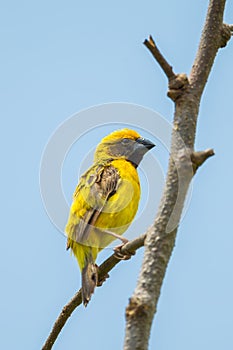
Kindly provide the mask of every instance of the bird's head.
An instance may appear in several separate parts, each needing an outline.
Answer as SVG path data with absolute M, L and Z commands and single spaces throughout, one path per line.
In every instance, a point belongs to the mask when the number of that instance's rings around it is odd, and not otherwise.
M 115 131 L 103 138 L 96 148 L 94 159 L 95 161 L 115 159 L 125 159 L 129 161 L 136 167 L 138 166 L 144 155 L 144 154 L 155 146 L 152 142 L 148 140 L 141 137 L 135 130 L 125 129 Z

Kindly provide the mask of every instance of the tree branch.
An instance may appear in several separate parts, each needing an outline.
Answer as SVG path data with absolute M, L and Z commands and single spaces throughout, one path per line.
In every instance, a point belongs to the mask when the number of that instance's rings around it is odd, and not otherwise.
M 182 74 L 175 74 L 173 71 L 172 67 L 167 61 L 158 48 L 152 36 L 150 34 L 149 39 L 145 39 L 144 44 L 149 50 L 152 54 L 155 59 L 162 69 L 167 77 L 169 82 L 169 90 L 167 94 L 170 98 L 174 101 L 184 92 L 189 84 L 186 74 L 180 73 Z
M 199 46 L 190 75 L 190 83 L 192 87 L 193 93 L 200 98 L 204 88 L 218 50 L 221 47 L 225 46 L 227 41 L 231 38 L 229 36 L 227 40 L 223 38 L 225 32 L 223 29 L 227 27 L 223 23 L 223 14 L 226 0 L 210 0 L 205 23 L 202 34 Z M 225 40 L 225 45 L 223 43 L 224 39 Z
M 170 257 L 175 244 L 176 234 L 189 184 L 197 168 L 209 157 L 213 155 L 213 150 L 198 152 L 193 151 L 195 138 L 197 118 L 201 96 L 219 47 L 223 45 L 223 16 L 225 0 L 210 0 L 208 11 L 199 47 L 189 79 L 184 74 L 181 80 L 186 83 L 182 85 L 177 80 L 178 75 L 169 79 L 169 90 L 174 90 L 170 96 L 175 103 L 175 110 L 171 146 L 171 151 L 166 182 L 160 205 L 153 227 L 148 233 L 145 242 L 145 253 L 137 285 L 126 309 L 126 326 L 124 350 L 148 350 L 148 344 L 153 318 L 155 314 L 163 280 Z M 153 55 L 161 67 L 161 56 Z M 166 67 L 164 71 L 167 77 L 169 73 Z M 148 50 L 152 51 L 151 44 Z M 171 89 L 171 81 L 173 85 Z
M 173 71 L 172 67 L 161 53 L 155 43 L 152 37 L 153 36 L 149 36 L 149 40 L 145 39 L 144 44 L 149 50 L 152 54 L 162 69 L 169 80 L 176 77 L 175 73 Z
M 212 149 L 208 149 L 204 151 L 194 152 L 191 155 L 191 160 L 193 164 L 193 168 L 194 172 L 195 173 L 198 168 L 199 167 L 210 157 L 214 155 L 214 150 Z
M 60 314 L 55 322 L 51 331 L 46 341 L 42 347 L 42 350 L 50 350 L 55 342 L 66 322 L 71 315 L 74 310 L 80 305 L 81 305 L 82 301 L 81 288 L 74 296 L 63 308 Z M 113 253 L 109 258 L 104 261 L 99 267 L 98 272 L 98 279 L 100 282 L 100 286 L 105 281 L 106 277 L 110 271 L 122 260 L 117 259 Z M 135 251 L 144 245 L 144 241 L 147 233 L 145 233 L 130 241 L 121 248 L 121 252 L 123 255 L 129 253 L 133 254 Z

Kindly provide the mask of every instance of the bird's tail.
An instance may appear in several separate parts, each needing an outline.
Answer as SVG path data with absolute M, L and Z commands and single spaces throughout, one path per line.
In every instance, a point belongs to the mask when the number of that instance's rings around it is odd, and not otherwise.
M 82 300 L 85 307 L 86 307 L 91 298 L 91 296 L 94 292 L 94 290 L 97 284 L 98 280 L 98 268 L 96 264 L 91 261 L 88 261 L 82 270 Z

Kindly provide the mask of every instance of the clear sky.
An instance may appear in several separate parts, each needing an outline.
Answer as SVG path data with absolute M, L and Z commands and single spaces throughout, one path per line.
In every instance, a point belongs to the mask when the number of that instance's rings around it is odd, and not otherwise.
M 47 143 L 58 126 L 76 113 L 80 124 L 72 131 L 78 135 L 86 128 L 87 133 L 72 147 L 66 158 L 62 170 L 62 186 L 66 200 L 70 203 L 80 169 L 84 170 L 91 158 L 85 158 L 105 134 L 123 125 L 128 119 L 120 114 L 108 114 L 108 125 L 102 126 L 102 113 L 91 117 L 96 129 L 90 133 L 87 117 L 79 111 L 104 103 L 121 102 L 134 104 L 157 111 L 167 122 L 172 122 L 173 104 L 166 96 L 167 82 L 160 69 L 141 42 L 151 33 L 176 72 L 189 72 L 197 47 L 207 7 L 207 1 L 120 1 L 112 3 L 108 1 L 89 2 L 67 1 L 23 1 L 7 1 L 2 6 L 0 17 L 1 49 L 1 127 L 2 172 L 1 206 L 2 220 L 0 315 L 1 324 L 0 349 L 40 349 L 62 307 L 80 287 L 80 275 L 75 259 L 65 250 L 66 240 L 47 215 L 40 195 L 39 176 L 42 155 Z M 232 166 L 233 94 L 232 90 L 233 72 L 232 67 L 233 41 L 219 53 L 203 96 L 197 130 L 196 149 L 214 148 L 216 153 L 197 173 L 178 235 L 176 245 L 166 275 L 150 340 L 150 348 L 158 350 L 231 349 L 233 345 L 232 323 L 233 307 L 232 297 L 233 293 L 233 239 L 231 223 L 232 207 Z M 95 294 L 87 308 L 79 307 L 74 313 L 57 340 L 54 349 L 81 349 L 116 350 L 122 347 L 124 332 L 124 310 L 136 284 L 143 253 L 142 248 L 131 261 L 120 263 L 111 273 L 110 279 Z M 154 217 L 161 190 L 168 155 L 158 135 L 155 135 L 156 147 L 143 162 L 141 171 L 143 196 L 137 223 L 130 229 L 133 235 L 141 233 Z M 225 22 L 233 23 L 233 4 L 228 0 L 225 16 Z M 155 193 L 155 207 L 148 208 L 149 193 Z M 112 252 L 109 248 L 98 257 L 98 264 Z M 151 181 L 149 173 L 153 162 L 158 170 Z M 53 173 L 48 171 L 48 185 L 54 185 Z M 141 122 L 147 130 L 148 119 L 142 114 Z M 150 136 L 149 132 L 138 127 L 143 136 Z M 59 196 L 54 198 L 54 208 L 59 206 Z M 64 210 L 60 216 L 68 215 Z

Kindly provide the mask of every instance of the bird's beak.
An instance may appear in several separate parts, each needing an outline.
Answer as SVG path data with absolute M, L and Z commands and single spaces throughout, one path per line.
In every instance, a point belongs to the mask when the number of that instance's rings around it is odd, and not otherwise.
M 151 149 L 156 145 L 152 143 L 152 142 L 146 139 L 140 137 L 136 139 L 134 145 L 134 149 L 129 160 L 133 163 L 135 167 L 137 167 L 141 161 L 144 155 Z
M 142 145 L 148 150 L 153 149 L 151 148 L 155 147 L 155 143 L 154 145 L 150 140 L 143 138 L 139 137 L 141 138 L 136 139 L 137 144 Z

